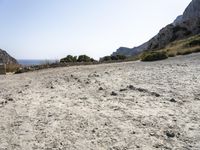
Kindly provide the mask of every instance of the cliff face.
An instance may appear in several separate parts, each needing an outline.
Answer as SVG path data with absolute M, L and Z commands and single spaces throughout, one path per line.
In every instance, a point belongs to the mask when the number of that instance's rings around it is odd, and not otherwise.
M 159 33 L 147 42 L 137 47 L 133 48 L 132 49 L 123 47 L 123 49 L 121 48 L 118 49 L 116 53 L 115 51 L 112 55 L 116 55 L 119 54 L 129 56 L 133 56 L 143 51 L 150 50 L 159 49 L 163 48 L 171 42 L 189 37 L 200 33 L 200 0 L 192 0 L 192 1 L 181 16 L 178 16 L 174 22 L 168 25 L 159 31 Z
M 9 55 L 6 51 L 0 49 L 0 60 L 4 61 L 3 62 L 3 63 L 8 64 L 18 64 L 17 60 Z

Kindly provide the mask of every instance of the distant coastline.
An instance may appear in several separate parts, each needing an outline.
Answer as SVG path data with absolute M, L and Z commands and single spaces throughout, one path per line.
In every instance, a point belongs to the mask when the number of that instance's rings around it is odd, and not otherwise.
M 39 65 L 49 63 L 53 63 L 59 60 L 49 60 L 45 59 L 47 60 L 43 59 L 18 59 L 18 61 L 17 59 L 18 63 L 24 66 L 26 66 Z

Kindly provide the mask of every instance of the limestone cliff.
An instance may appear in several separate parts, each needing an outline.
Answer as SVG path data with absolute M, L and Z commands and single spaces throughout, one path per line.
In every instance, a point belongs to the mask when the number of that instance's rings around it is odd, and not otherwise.
M 192 1 L 181 16 L 178 16 L 174 22 L 168 25 L 159 31 L 159 33 L 147 42 L 137 47 L 131 48 L 124 48 L 126 47 L 120 48 L 115 52 L 111 55 L 115 55 L 119 54 L 129 56 L 133 56 L 141 52 L 148 50 L 160 49 L 163 48 L 170 43 L 176 40 L 184 39 L 197 34 L 200 34 L 200 0 L 192 0 Z

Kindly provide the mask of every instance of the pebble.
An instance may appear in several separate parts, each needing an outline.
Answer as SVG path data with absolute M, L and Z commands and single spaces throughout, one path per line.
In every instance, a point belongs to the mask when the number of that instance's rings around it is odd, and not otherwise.
M 113 96 L 117 96 L 118 94 L 117 93 L 113 91 L 111 94 Z
M 174 138 L 175 137 L 175 133 L 171 131 L 166 131 L 166 136 L 169 138 Z
M 173 98 L 169 100 L 171 101 L 169 102 L 175 102 L 177 101 Z
M 99 90 L 103 90 L 102 86 L 101 88 L 100 86 Z

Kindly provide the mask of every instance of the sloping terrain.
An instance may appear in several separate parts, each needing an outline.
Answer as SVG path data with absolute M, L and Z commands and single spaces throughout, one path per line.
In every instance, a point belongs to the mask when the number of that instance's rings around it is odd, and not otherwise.
M 0 63 L 2 63 L 2 62 L 6 64 L 18 64 L 17 60 L 11 56 L 5 51 L 1 49 L 0 50 Z
M 200 58 L 200 54 L 180 56 L 162 61 L 148 63 L 140 62 L 136 62 L 70 67 L 44 70 L 16 75 L 12 75 L 0 76 L 0 149 L 3 150 L 48 150 L 52 149 L 57 150 L 125 150 L 150 150 L 157 149 L 168 150 L 172 149 L 189 150 L 200 150 Z
M 168 56 L 182 55 L 198 52 L 200 52 L 200 35 L 196 35 L 186 39 L 173 42 L 174 43 L 171 43 L 163 49 L 161 49 L 161 51 L 165 51 L 170 55 Z
M 170 43 L 174 41 L 187 38 L 195 35 L 200 34 L 200 1 L 198 0 L 192 0 L 191 2 L 185 10 L 183 14 L 183 15 L 177 17 L 174 22 L 161 29 L 157 35 L 156 35 L 148 41 L 141 45 L 137 47 L 131 48 L 120 47 L 118 50 L 111 55 L 117 55 L 134 56 L 144 51 L 149 50 L 161 49 L 165 47 Z

